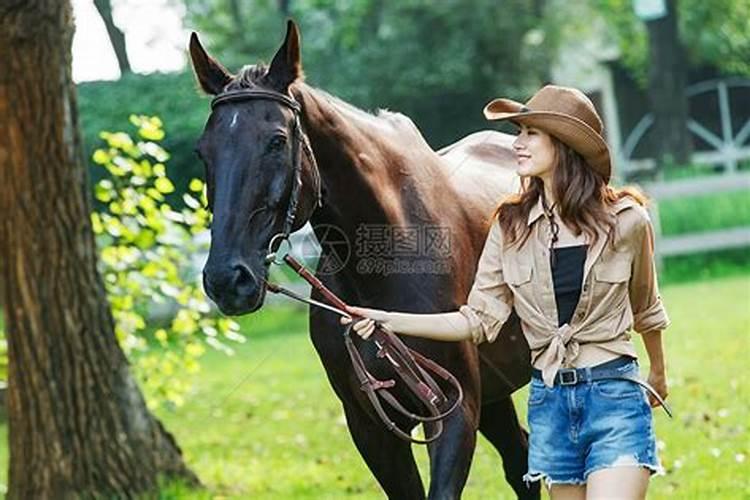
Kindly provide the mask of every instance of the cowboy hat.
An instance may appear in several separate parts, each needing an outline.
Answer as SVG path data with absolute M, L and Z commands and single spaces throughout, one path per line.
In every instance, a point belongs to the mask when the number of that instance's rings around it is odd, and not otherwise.
M 535 94 L 524 104 L 505 98 L 495 99 L 485 106 L 484 113 L 487 120 L 509 120 L 517 124 L 525 124 L 536 127 L 550 134 L 569 146 L 583 157 L 595 171 L 599 172 L 608 183 L 612 169 L 609 149 L 601 134 L 603 127 L 602 122 L 593 104 L 587 96 L 577 89 L 552 85 L 546 85 Z

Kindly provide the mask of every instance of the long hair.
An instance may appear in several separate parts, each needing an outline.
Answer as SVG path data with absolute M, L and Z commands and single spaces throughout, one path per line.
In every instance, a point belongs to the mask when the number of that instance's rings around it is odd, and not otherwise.
M 578 236 L 583 232 L 588 236 L 592 245 L 598 238 L 596 227 L 602 224 L 609 230 L 614 229 L 615 221 L 609 214 L 608 208 L 620 199 L 629 196 L 642 206 L 647 205 L 648 199 L 640 190 L 633 186 L 628 186 L 618 189 L 608 185 L 603 176 L 592 168 L 581 155 L 552 135 L 551 137 L 555 150 L 556 167 L 552 176 L 552 188 L 562 221 Z M 531 229 L 527 224 L 528 214 L 541 195 L 544 204 L 544 183 L 539 177 L 524 177 L 522 181 L 522 188 L 520 193 L 509 196 L 500 203 L 493 213 L 493 219 L 497 217 L 503 231 L 505 245 L 515 245 L 522 246 L 531 233 Z M 610 239 L 615 231 L 609 231 Z

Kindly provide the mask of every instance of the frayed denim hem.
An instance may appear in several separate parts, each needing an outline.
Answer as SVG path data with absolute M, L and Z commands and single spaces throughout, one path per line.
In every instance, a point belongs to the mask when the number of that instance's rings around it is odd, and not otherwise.
M 641 467 L 649 470 L 651 476 L 661 476 L 665 475 L 665 469 L 659 464 L 657 464 L 635 461 L 632 463 L 617 463 L 617 462 L 610 464 L 598 466 L 586 471 L 584 475 L 586 481 L 591 474 L 600 470 L 619 467 Z
M 528 472 L 523 476 L 523 480 L 528 488 L 530 484 L 537 481 L 544 480 L 546 487 L 549 488 L 553 485 L 557 484 L 578 485 L 584 485 L 587 481 L 584 479 L 573 478 L 569 479 L 552 479 L 547 473 L 539 472 Z

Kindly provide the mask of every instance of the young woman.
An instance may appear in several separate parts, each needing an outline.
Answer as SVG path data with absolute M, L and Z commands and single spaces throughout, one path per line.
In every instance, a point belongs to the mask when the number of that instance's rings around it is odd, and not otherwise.
M 660 470 L 649 404 L 654 407 L 668 395 L 661 333 L 670 323 L 659 294 L 653 256 L 654 238 L 643 195 L 633 189 L 618 190 L 609 185 L 611 162 L 607 146 L 601 134 L 603 124 L 590 100 L 576 89 L 546 85 L 525 104 L 506 99 L 495 99 L 483 111 L 489 120 L 510 120 L 521 129 L 513 145 L 523 186 L 521 192 L 500 204 L 495 212 L 467 302 L 454 312 L 434 314 L 414 314 L 353 307 L 348 312 L 365 318 L 354 323 L 355 332 L 368 339 L 377 323 L 396 333 L 447 341 L 494 341 L 514 307 L 532 352 L 533 373 L 528 404 L 530 443 L 527 481 L 545 480 L 554 499 L 612 498 L 644 498 L 651 474 Z M 647 392 L 640 383 L 636 352 L 629 335 L 631 329 L 641 334 L 650 362 Z

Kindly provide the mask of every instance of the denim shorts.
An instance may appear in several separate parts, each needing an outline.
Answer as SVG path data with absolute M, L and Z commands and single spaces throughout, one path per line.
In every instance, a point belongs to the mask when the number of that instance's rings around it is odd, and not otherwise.
M 528 419 L 530 431 L 528 470 L 523 480 L 530 482 L 544 479 L 548 485 L 557 484 L 585 484 L 589 475 L 597 470 L 621 466 L 637 466 L 647 468 L 652 474 L 663 472 L 657 455 L 651 410 L 645 390 L 635 383 L 623 380 L 603 380 L 563 386 L 546 387 L 540 378 L 532 377 L 528 403 Z M 617 368 L 625 375 L 638 375 L 638 365 L 636 359 Z

